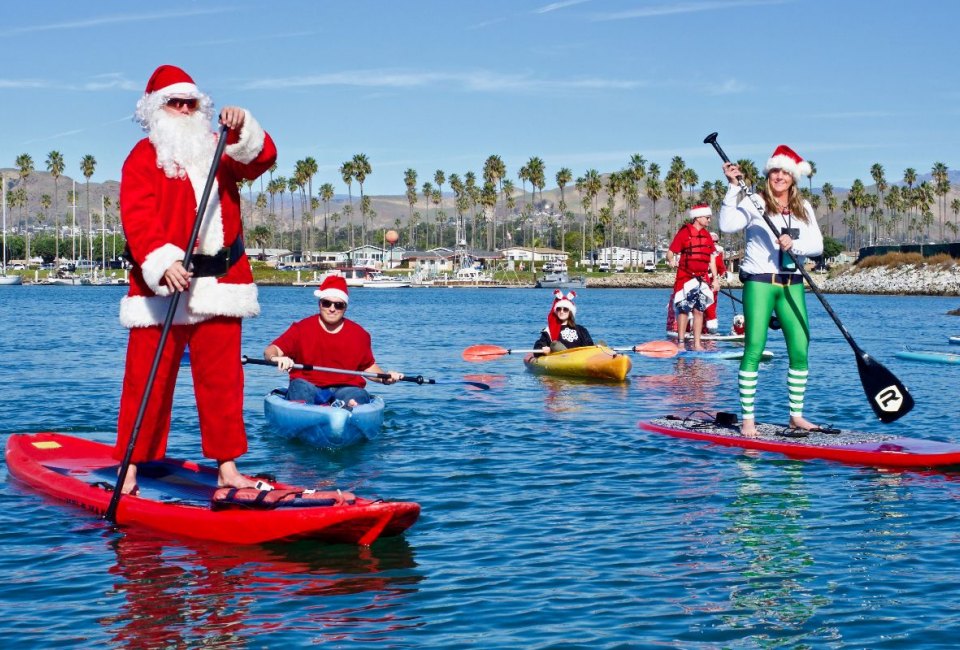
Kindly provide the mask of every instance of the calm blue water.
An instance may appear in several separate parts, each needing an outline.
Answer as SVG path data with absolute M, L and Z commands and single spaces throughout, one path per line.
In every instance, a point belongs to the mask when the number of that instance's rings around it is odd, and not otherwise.
M 263 424 L 262 396 L 281 381 L 270 368 L 247 368 L 246 416 L 252 449 L 240 466 L 306 485 L 326 479 L 365 496 L 417 500 L 424 516 L 403 538 L 378 541 L 371 549 L 310 544 L 238 547 L 163 538 L 144 532 L 116 532 L 87 513 L 39 498 L 1 471 L 0 635 L 6 647 L 266 647 L 329 646 L 533 648 L 586 647 L 766 648 L 771 647 L 919 647 L 953 644 L 960 617 L 956 567 L 960 473 L 901 473 L 815 461 L 806 462 L 665 438 L 636 429 L 639 419 L 700 408 L 736 410 L 736 362 L 636 358 L 629 385 L 598 385 L 531 377 L 516 356 L 481 365 L 464 363 L 459 352 L 474 342 L 529 348 L 542 325 L 550 302 L 547 290 L 432 290 L 353 291 L 350 315 L 370 329 L 381 366 L 447 381 L 482 376 L 494 389 L 479 393 L 456 385 L 375 387 L 388 403 L 385 431 L 377 441 L 335 454 L 277 440 Z M 0 292 L 0 415 L 3 443 L 11 431 L 57 430 L 112 441 L 126 336 L 116 319 L 120 288 L 21 287 Z M 892 357 L 905 344 L 946 350 L 946 336 L 960 333 L 960 318 L 945 316 L 955 299 L 831 296 L 831 302 L 860 345 L 910 386 L 918 407 L 898 424 L 882 425 L 874 419 L 862 393 L 853 354 L 813 296 L 809 298 L 814 336 L 807 416 L 818 423 L 958 441 L 960 367 L 915 364 Z M 578 298 L 580 321 L 610 345 L 629 345 L 660 337 L 667 290 L 584 290 Z M 245 324 L 245 352 L 254 356 L 288 324 L 316 308 L 310 289 L 263 288 L 263 315 Z M 189 372 L 182 372 L 174 414 L 170 455 L 200 459 Z M 762 367 L 759 418 L 784 421 L 786 360 L 782 341 L 773 339 L 774 361 Z M 730 301 L 723 300 L 722 323 L 730 323 Z

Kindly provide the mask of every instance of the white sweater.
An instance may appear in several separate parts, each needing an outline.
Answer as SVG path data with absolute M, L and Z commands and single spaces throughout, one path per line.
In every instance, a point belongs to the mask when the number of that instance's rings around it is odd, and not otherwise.
M 740 266 L 743 272 L 753 274 L 791 272 L 782 270 L 778 265 L 780 248 L 777 242 L 778 235 L 772 233 L 758 210 L 748 196 L 737 204 L 740 188 L 731 184 L 723 200 L 719 215 L 719 227 L 722 232 L 731 233 L 746 229 L 746 244 L 744 256 Z M 798 261 L 802 264 L 806 257 L 820 255 L 823 249 L 823 239 L 813 210 L 808 202 L 804 200 L 803 205 L 808 217 L 807 223 L 795 218 L 778 214 L 769 215 L 776 228 L 787 227 L 799 229 L 799 237 L 793 239 L 792 252 L 798 257 Z M 758 197 L 762 205 L 764 198 Z M 799 273 L 799 269 L 792 272 Z

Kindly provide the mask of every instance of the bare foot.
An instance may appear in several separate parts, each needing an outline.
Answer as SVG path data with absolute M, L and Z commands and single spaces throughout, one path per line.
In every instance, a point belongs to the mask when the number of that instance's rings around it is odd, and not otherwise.
M 218 487 L 225 487 L 242 488 L 255 487 L 259 482 L 240 473 L 234 460 L 222 461 L 218 463 Z
M 817 428 L 817 425 L 812 424 L 807 420 L 801 416 L 791 416 L 789 422 L 789 426 L 792 428 L 804 430 L 811 430 Z
M 754 438 L 758 437 L 758 433 L 756 427 L 754 419 L 745 419 L 741 421 L 740 431 L 742 436 L 750 438 Z
M 136 494 L 138 490 L 136 478 L 137 474 L 137 466 L 131 463 L 128 467 L 121 490 L 121 494 Z M 119 475 L 119 468 L 118 470 L 118 477 Z
M 704 351 L 705 349 L 705 347 L 704 346 L 699 344 L 695 344 L 692 349 L 696 351 Z
M 351 399 L 346 403 L 347 408 L 352 409 L 358 405 L 358 404 L 355 399 Z

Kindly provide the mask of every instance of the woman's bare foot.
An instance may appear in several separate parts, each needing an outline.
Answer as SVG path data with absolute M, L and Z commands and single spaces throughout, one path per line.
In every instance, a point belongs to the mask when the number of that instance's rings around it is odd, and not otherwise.
M 754 438 L 758 436 L 758 434 L 755 423 L 755 419 L 743 419 L 741 423 L 740 429 L 741 435 L 745 437 Z
M 137 473 L 137 466 L 131 463 L 128 466 L 127 470 L 121 490 L 121 494 L 135 494 L 138 492 L 138 488 L 136 479 Z M 119 474 L 119 468 L 118 470 L 118 476 Z
M 694 344 L 692 348 L 695 351 L 705 351 L 705 347 L 701 344 Z
M 806 431 L 818 428 L 817 425 L 812 424 L 807 420 L 801 416 L 791 416 L 789 421 L 789 425 L 791 428 L 804 430 Z
M 222 461 L 218 462 L 218 487 L 224 487 L 243 488 L 256 487 L 259 482 L 240 473 L 234 460 L 228 461 Z

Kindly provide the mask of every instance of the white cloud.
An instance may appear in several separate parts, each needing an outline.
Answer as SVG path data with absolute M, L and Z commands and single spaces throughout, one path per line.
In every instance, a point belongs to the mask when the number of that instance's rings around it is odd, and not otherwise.
M 793 0 L 707 0 L 703 1 L 693 1 L 656 5 L 616 12 L 593 15 L 592 20 L 596 22 L 655 17 L 659 16 L 723 10 L 741 7 L 750 7 L 783 4 Z
M 84 29 L 106 25 L 113 25 L 188 17 L 216 14 L 237 11 L 232 8 L 213 8 L 205 9 L 200 8 L 187 11 L 159 12 L 140 14 L 127 14 L 100 16 L 82 20 L 18 27 L 0 31 L 0 36 L 10 36 L 47 31 Z
M 547 13 L 568 7 L 584 3 L 591 0 L 562 0 L 560 1 L 551 3 L 535 9 L 532 13 L 539 14 Z

